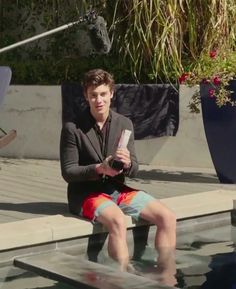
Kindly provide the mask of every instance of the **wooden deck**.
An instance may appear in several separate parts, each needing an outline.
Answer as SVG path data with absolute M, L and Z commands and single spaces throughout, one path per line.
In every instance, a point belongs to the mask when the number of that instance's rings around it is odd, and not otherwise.
M 0 223 L 13 222 L 13 221 L 29 219 L 44 216 L 67 213 L 66 183 L 61 177 L 59 161 L 51 160 L 21 159 L 16 159 L 0 158 Z M 158 198 L 166 198 L 220 189 L 236 189 L 235 185 L 223 185 L 219 183 L 214 172 L 210 170 L 183 168 L 160 168 L 141 165 L 139 174 L 137 178 L 127 182 L 131 185 L 147 191 Z

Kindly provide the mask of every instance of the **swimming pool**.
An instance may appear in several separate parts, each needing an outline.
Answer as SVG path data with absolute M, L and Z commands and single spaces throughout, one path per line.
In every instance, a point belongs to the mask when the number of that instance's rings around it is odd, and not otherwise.
M 178 237 L 178 241 L 176 255 L 176 286 L 180 288 L 189 289 L 236 289 L 236 227 L 229 225 L 210 229 L 208 229 L 198 232 L 187 233 Z M 156 263 L 153 258 L 155 251 L 149 248 L 149 251 L 146 256 L 146 261 L 137 263 L 137 266 L 144 276 L 156 279 L 155 269 L 156 271 Z
M 0 288 L 3 289 L 34 289 L 38 288 L 47 289 L 74 289 L 76 288 L 66 284 L 51 280 L 50 279 L 41 277 L 34 273 L 16 268 L 13 266 L 6 266 L 4 269 L 0 267 Z
M 235 248 L 236 238 L 236 227 L 229 224 L 225 224 L 219 227 L 212 227 L 210 222 L 207 227 L 199 231 L 190 226 L 188 230 L 177 235 L 176 265 L 176 287 L 184 289 L 236 289 L 236 252 Z M 34 273 L 16 268 L 11 265 L 0 268 L 0 289 L 33 289 L 37 288 L 48 289 L 72 289 L 77 288 L 81 289 L 90 287 L 74 287 L 66 284 L 41 277 Z M 154 234 L 154 230 L 150 230 L 149 244 L 141 260 L 132 262 L 136 274 L 145 278 L 156 280 L 157 278 L 156 270 L 157 270 L 156 260 L 158 256 L 155 250 L 152 246 L 152 241 Z M 77 245 L 57 249 L 64 254 L 78 258 L 85 258 L 85 254 L 81 254 L 81 248 Z M 100 263 L 106 266 L 112 267 L 113 265 L 107 255 L 105 247 L 101 252 L 98 259 Z M 124 284 L 120 287 L 116 284 L 113 288 L 130 288 Z

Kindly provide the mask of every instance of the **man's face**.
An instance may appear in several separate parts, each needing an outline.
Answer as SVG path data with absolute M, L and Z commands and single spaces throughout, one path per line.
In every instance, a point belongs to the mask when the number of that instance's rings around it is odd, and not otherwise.
M 111 103 L 111 100 L 113 96 L 113 92 L 108 85 L 102 84 L 103 85 L 96 86 L 92 86 L 88 87 L 86 95 L 86 100 L 88 101 L 92 115 L 97 119 L 98 119 L 102 116 L 108 116 Z

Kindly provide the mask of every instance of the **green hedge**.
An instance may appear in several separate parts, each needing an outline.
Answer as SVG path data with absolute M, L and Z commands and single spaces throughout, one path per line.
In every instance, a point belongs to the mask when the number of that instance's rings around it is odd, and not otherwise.
M 75 21 L 87 11 L 90 4 L 107 20 L 107 25 L 112 43 L 112 48 L 109 55 L 82 57 L 77 46 L 75 28 L 54 35 L 5 53 L 0 54 L 0 65 L 9 65 L 13 71 L 13 83 L 20 84 L 58 84 L 65 80 L 79 81 L 82 73 L 91 68 L 100 67 L 113 72 L 118 82 L 142 82 L 146 83 L 167 82 L 177 82 L 179 76 L 185 71 L 197 64 L 202 53 L 214 48 L 226 46 L 230 49 L 235 49 L 236 41 L 236 17 L 235 0 L 200 0 L 196 1 L 190 0 L 93 0 L 0 0 L 0 47 L 3 47 L 70 22 Z

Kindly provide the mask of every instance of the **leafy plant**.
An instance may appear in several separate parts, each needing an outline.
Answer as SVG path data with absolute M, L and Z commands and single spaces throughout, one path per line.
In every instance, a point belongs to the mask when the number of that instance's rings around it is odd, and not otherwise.
M 137 82 L 150 82 L 171 81 L 175 80 L 180 71 L 181 65 L 181 39 L 177 36 L 181 34 L 181 29 L 178 14 L 180 9 L 177 4 L 178 1 L 166 0 L 159 1 L 157 0 L 133 0 L 131 1 L 120 0 L 112 2 L 108 1 L 107 11 L 115 11 L 110 20 L 110 29 L 113 40 L 114 49 L 122 56 L 121 61 L 128 63 L 131 72 Z M 105 15 L 109 18 L 108 12 Z
M 10 63 L 17 69 L 18 75 L 13 79 L 17 79 L 17 83 L 25 84 L 30 83 L 40 84 L 45 83 L 51 84 L 60 83 L 63 74 L 68 79 L 74 78 L 78 81 L 85 68 L 109 62 L 108 70 L 112 70 L 115 62 L 120 82 L 140 82 L 144 83 L 169 82 L 177 83 L 180 74 L 197 63 L 204 53 L 214 47 L 220 47 L 224 45 L 229 49 L 235 50 L 236 38 L 236 5 L 235 0 L 150 0 L 69 0 L 0 0 L 0 48 L 39 33 L 49 30 L 69 22 L 75 21 L 91 7 L 106 19 L 112 43 L 112 49 L 108 56 L 86 57 L 81 57 L 76 45 L 74 29 L 59 33 L 55 35 L 0 55 L 0 64 Z M 29 63 L 36 66 L 31 69 L 34 71 L 38 70 L 39 78 L 35 72 L 33 78 L 29 69 Z M 70 67 L 77 66 L 77 79 L 75 69 Z M 40 71 L 46 71 L 44 77 Z M 40 68 L 40 63 L 45 67 Z M 20 73 L 23 68 L 24 74 Z
M 179 84 L 184 84 L 190 86 L 198 85 L 207 84 L 209 85 L 208 96 L 215 99 L 216 103 L 219 107 L 229 104 L 235 106 L 236 102 L 232 97 L 232 93 L 229 88 L 230 82 L 236 75 L 236 51 L 224 49 L 219 50 L 214 49 L 207 53 L 202 53 L 198 61 L 190 66 L 188 71 L 183 73 L 179 79 Z M 193 96 L 192 100 L 189 105 L 190 110 L 193 112 L 199 112 L 200 96 L 200 91 L 198 90 Z

